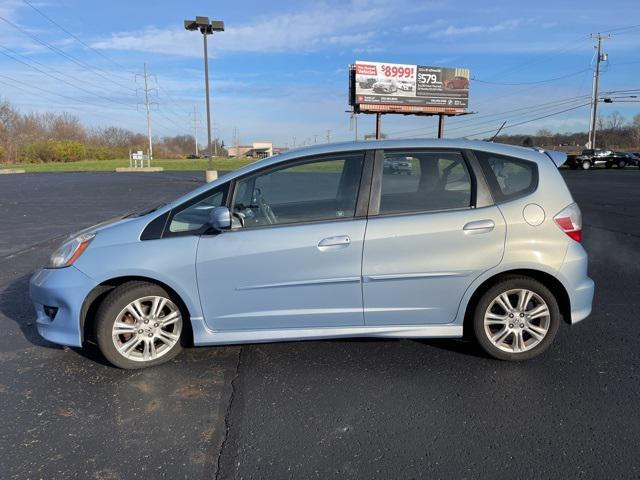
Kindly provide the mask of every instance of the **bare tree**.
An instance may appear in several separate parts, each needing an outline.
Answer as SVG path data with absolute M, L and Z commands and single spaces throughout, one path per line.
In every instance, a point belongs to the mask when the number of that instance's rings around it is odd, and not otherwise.
M 625 123 L 625 118 L 617 111 L 615 111 L 609 115 L 606 120 L 606 128 L 612 130 L 618 130 L 623 127 Z

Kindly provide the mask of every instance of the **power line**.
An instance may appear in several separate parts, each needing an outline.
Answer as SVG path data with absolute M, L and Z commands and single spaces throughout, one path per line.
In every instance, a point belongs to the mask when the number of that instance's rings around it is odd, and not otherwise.
M 111 73 L 96 67 L 94 67 L 82 61 L 41 39 L 27 30 L 17 25 L 4 17 L 0 16 L 0 19 L 15 29 L 57 54 L 80 66 L 86 70 L 108 81 L 120 86 L 122 88 L 131 89 L 131 87 L 123 84 L 112 79 L 100 72 L 108 74 Z
M 488 118 L 495 117 L 500 117 L 499 121 L 514 116 L 515 113 L 525 111 L 528 113 L 538 110 L 543 110 L 559 106 L 563 104 L 571 103 L 590 97 L 587 95 L 583 95 L 581 96 L 571 97 L 564 99 L 559 99 L 538 104 L 524 106 L 519 108 L 478 115 L 470 116 L 457 120 L 453 127 L 447 130 L 457 130 L 468 127 L 468 125 L 461 126 L 461 124 L 468 124 L 485 123 Z M 411 129 L 393 132 L 387 133 L 394 136 L 398 134 L 424 130 L 425 127 Z M 516 117 L 523 115 L 517 113 Z
M 52 72 L 54 72 L 58 75 L 69 78 L 81 83 L 81 84 L 90 86 L 104 92 L 104 86 L 96 84 L 63 72 L 52 67 L 44 64 L 5 46 L 1 45 L 0 44 L 0 48 L 12 54 L 39 66 Z M 14 58 L 13 58 L 15 61 L 20 61 Z
M 57 81 L 62 82 L 76 89 L 83 91 L 88 94 L 102 99 L 112 103 L 131 108 L 133 108 L 129 105 L 95 93 L 61 78 L 58 78 L 43 70 L 10 55 L 4 52 L 0 51 L 0 55 L 1 54 L 18 62 L 43 74 Z
M 103 105 L 91 102 L 81 99 L 72 97 L 40 87 L 31 84 L 25 85 L 25 82 L 0 73 L 0 77 L 1 77 L 16 83 L 17 85 L 13 85 L 6 83 L 5 84 L 24 91 L 24 87 L 26 86 L 29 88 L 35 89 L 42 92 L 76 102 L 82 103 L 91 106 L 101 108 L 105 107 Z
M 76 35 L 71 32 L 47 15 L 27 0 L 22 0 L 23 2 L 46 19 L 68 35 L 77 41 L 82 45 L 108 61 L 116 66 L 125 70 L 128 70 L 124 66 L 86 43 Z M 134 74 L 134 72 L 130 72 L 128 73 Z
M 80 99 L 74 98 L 32 85 L 26 85 L 22 82 L 18 80 L 3 74 L 0 74 L 1 77 L 16 83 L 17 85 L 0 80 L 0 83 L 12 88 L 19 90 L 37 98 L 37 99 L 42 100 L 42 94 L 27 90 L 30 89 L 56 96 L 93 107 L 104 108 L 104 105 L 96 104 Z M 75 105 L 67 103 L 56 103 L 56 105 L 64 109 L 77 110 L 83 109 L 82 105 Z M 102 114 L 95 110 L 91 110 L 90 115 L 93 117 L 101 117 L 113 123 L 113 118 Z M 164 125 L 160 124 L 160 129 L 170 134 L 171 134 L 171 130 Z M 57 100 L 53 100 L 55 103 Z
M 518 126 L 533 122 L 539 120 L 547 118 L 564 113 L 584 107 L 590 105 L 590 103 L 585 103 L 580 105 L 572 107 L 558 111 L 545 115 L 534 118 L 509 125 L 505 126 L 504 129 L 512 128 Z M 495 132 L 495 129 L 478 132 L 474 132 L 466 135 L 467 137 L 472 136 Z
M 544 80 L 529 82 L 513 82 L 509 83 L 497 82 L 493 82 L 475 78 L 471 78 L 471 80 L 476 82 L 494 85 L 509 86 L 532 85 L 548 83 L 572 77 L 591 70 L 592 69 L 582 69 L 582 70 L 558 77 L 553 78 Z

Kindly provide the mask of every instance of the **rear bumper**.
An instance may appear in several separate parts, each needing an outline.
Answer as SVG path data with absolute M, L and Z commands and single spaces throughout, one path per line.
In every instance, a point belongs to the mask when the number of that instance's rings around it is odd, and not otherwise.
M 591 313 L 595 287 L 593 280 L 587 276 L 588 256 L 582 245 L 572 241 L 569 247 L 563 264 L 560 270 L 560 275 L 567 290 L 569 297 L 571 308 L 571 315 L 570 322 L 573 324 L 585 319 Z
M 92 280 L 74 267 L 68 267 L 59 269 L 42 269 L 34 274 L 30 282 L 30 294 L 37 316 L 36 321 L 38 333 L 44 338 L 52 342 L 64 345 L 82 347 L 82 331 L 80 323 L 80 318 L 82 306 L 86 297 L 97 284 Z M 45 307 L 51 307 L 56 310 L 55 315 L 52 316 L 45 311 Z

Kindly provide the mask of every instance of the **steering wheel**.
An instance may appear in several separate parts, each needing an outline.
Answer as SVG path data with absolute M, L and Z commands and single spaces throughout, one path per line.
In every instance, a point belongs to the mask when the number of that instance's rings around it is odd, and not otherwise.
M 277 218 L 273 211 L 269 205 L 264 198 L 259 188 L 254 188 L 252 203 L 257 204 L 261 213 L 265 218 L 270 225 L 277 224 Z

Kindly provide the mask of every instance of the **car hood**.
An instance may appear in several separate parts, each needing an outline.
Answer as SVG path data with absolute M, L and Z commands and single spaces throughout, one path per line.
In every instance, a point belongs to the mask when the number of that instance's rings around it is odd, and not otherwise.
M 82 234 L 93 232 L 98 232 L 107 228 L 113 227 L 131 220 L 136 217 L 118 216 L 99 223 L 85 228 L 80 230 L 73 233 L 68 236 L 69 239 L 74 238 Z

